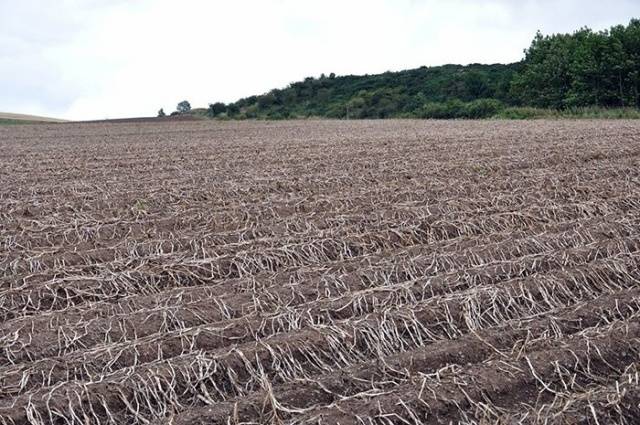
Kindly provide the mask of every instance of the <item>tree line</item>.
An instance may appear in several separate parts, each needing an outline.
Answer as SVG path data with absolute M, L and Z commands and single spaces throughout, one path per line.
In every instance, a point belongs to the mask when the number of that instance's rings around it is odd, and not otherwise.
M 561 111 L 573 108 L 596 107 L 604 108 L 625 107 L 640 108 L 640 20 L 634 19 L 627 25 L 619 25 L 603 31 L 594 31 L 586 27 L 569 34 L 544 35 L 538 32 L 520 62 L 509 64 L 480 65 L 448 65 L 372 75 L 354 76 L 322 75 L 318 78 L 310 77 L 281 89 L 275 89 L 261 95 L 247 97 L 230 104 L 216 102 L 209 105 L 206 114 L 211 117 L 240 119 L 249 118 L 279 119 L 312 117 L 345 118 L 379 118 L 402 117 L 439 118 L 482 118 L 499 115 L 509 116 L 519 107 L 526 112 L 528 107 Z
M 639 89 L 640 85 L 640 20 L 634 19 L 627 26 L 619 25 L 605 31 L 595 32 L 588 28 L 584 28 L 571 34 L 561 34 L 545 36 L 538 32 L 531 45 L 525 52 L 524 67 L 515 77 L 510 88 L 519 102 L 532 106 L 556 109 L 585 106 L 620 107 L 631 106 L 636 108 L 640 107 Z

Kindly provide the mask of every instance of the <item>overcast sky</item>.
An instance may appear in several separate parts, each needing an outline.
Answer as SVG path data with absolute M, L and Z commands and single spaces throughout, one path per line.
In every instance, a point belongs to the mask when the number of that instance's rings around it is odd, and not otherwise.
M 423 65 L 511 62 L 520 60 L 538 28 L 545 33 L 569 32 L 585 25 L 595 29 L 603 29 L 616 24 L 626 24 L 633 17 L 640 17 L 640 0 L 341 0 L 56 0 L 0 0 L 0 111 L 44 115 L 72 119 L 91 119 L 154 115 L 161 106 L 169 113 L 180 100 L 188 99 L 195 108 L 216 101 L 229 102 L 320 73 L 352 74 L 375 73 L 419 67 Z

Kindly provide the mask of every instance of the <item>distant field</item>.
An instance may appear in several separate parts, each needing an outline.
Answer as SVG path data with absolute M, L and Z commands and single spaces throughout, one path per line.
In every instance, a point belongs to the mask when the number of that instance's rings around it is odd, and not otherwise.
M 182 122 L 189 121 L 204 121 L 208 119 L 207 117 L 200 115 L 184 114 L 186 115 L 180 115 L 160 117 L 140 117 L 122 118 L 104 119 L 100 120 L 78 121 L 78 123 L 98 123 L 121 124 L 127 123 L 131 124 L 156 123 Z
M 37 123 L 41 123 L 45 122 L 52 123 L 59 123 L 66 122 L 66 120 L 59 119 L 53 118 L 30 115 L 10 113 L 6 113 L 0 112 L 0 124 L 16 124 Z
M 1 127 L 0 138 L 0 424 L 371 424 L 600 424 L 637 423 L 640 412 L 640 121 L 572 120 L 534 121 L 323 121 L 235 122 L 157 121 Z

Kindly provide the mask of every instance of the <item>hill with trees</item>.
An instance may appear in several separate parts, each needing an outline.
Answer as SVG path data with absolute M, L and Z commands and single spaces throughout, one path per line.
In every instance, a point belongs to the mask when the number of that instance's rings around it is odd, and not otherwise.
M 210 116 L 223 116 L 246 118 L 268 118 L 273 119 L 297 117 L 367 118 L 409 117 L 419 115 L 424 108 L 437 104 L 444 104 L 454 100 L 464 103 L 483 99 L 482 107 L 491 107 L 495 102 L 486 101 L 492 99 L 506 103 L 513 102 L 510 92 L 511 83 L 521 64 L 504 65 L 500 64 L 490 65 L 473 64 L 468 66 L 454 65 L 421 68 L 397 72 L 388 72 L 376 75 L 348 76 L 322 75 L 318 78 L 309 77 L 302 81 L 293 83 L 284 89 L 275 89 L 263 95 L 248 97 L 227 105 L 217 102 L 210 105 L 209 110 Z
M 559 114 L 578 108 L 640 108 L 640 20 L 634 19 L 626 26 L 620 25 L 604 31 L 594 31 L 588 28 L 583 28 L 571 34 L 536 35 L 522 61 L 513 64 L 473 65 L 448 65 L 372 75 L 354 76 L 322 75 L 318 78 L 310 77 L 281 89 L 274 89 L 265 94 L 244 98 L 230 104 L 218 102 L 211 103 L 207 112 L 210 117 L 278 119 L 312 117 L 357 118 L 419 117 L 430 118 L 480 118 L 499 115 L 526 114 L 534 108 L 543 108 Z

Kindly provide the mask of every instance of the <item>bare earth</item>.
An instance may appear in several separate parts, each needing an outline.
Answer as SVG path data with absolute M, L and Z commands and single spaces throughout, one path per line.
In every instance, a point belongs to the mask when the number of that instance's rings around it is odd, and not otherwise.
M 64 124 L 0 127 L 0 424 L 264 424 L 575 423 L 633 423 L 640 415 L 640 121 L 429 122 L 425 121 L 299 121 L 295 122 L 188 122 Z

